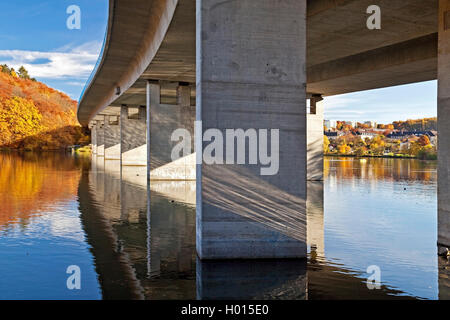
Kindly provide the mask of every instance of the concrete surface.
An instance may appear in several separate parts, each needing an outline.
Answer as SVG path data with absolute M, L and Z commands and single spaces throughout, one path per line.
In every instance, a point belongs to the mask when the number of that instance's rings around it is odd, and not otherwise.
M 201 1 L 202 7 L 198 8 L 197 45 L 197 120 L 203 123 L 203 132 L 210 128 L 216 128 L 223 131 L 228 128 L 280 129 L 280 153 L 278 174 L 271 176 L 260 176 L 260 165 L 197 165 L 197 251 L 201 259 L 290 258 L 306 257 L 306 94 L 305 90 L 306 76 L 305 72 L 306 44 L 306 7 L 303 1 L 285 1 L 283 7 L 271 0 L 260 0 L 256 6 L 253 1 L 223 2 L 216 0 Z M 203 143 L 203 147 L 198 146 L 197 153 L 202 151 L 208 143 Z

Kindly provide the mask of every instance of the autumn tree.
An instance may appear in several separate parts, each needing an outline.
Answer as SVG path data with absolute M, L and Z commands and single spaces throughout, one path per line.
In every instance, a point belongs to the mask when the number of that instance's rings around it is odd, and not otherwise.
M 423 135 L 419 137 L 418 143 L 422 146 L 426 146 L 430 144 L 430 140 L 428 136 L 427 135 Z
M 21 78 L 26 79 L 30 79 L 30 77 L 28 71 L 23 67 L 25 66 L 21 66 L 18 71 L 18 76 Z
M 330 142 L 327 136 L 325 134 L 324 136 L 324 142 L 323 147 L 325 155 L 327 152 L 328 154 Z
M 41 123 L 42 117 L 32 100 L 30 100 L 18 97 L 12 97 L 12 98 L 0 100 L 0 137 L 3 141 L 0 141 L 1 145 L 13 143 L 16 141 L 38 133 L 43 130 Z
M 18 77 L 18 76 L 14 68 L 11 68 L 10 71 L 10 75 L 16 78 Z
M 9 65 L 4 64 L 0 66 L 2 72 L 7 74 L 10 75 L 11 73 L 11 69 L 7 66 Z
M 342 144 L 338 146 L 338 152 L 341 154 L 347 154 L 351 153 L 351 147 L 346 144 Z

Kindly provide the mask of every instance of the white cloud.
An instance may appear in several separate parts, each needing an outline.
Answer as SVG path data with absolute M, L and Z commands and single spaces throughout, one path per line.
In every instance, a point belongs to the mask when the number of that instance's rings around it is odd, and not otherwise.
M 17 70 L 22 65 L 27 69 L 32 77 L 44 79 L 64 79 L 68 78 L 77 79 L 84 79 L 88 78 L 94 67 L 99 55 L 101 44 L 96 41 L 86 43 L 76 47 L 69 45 L 50 52 L 16 50 L 0 50 L 0 64 L 7 64 Z

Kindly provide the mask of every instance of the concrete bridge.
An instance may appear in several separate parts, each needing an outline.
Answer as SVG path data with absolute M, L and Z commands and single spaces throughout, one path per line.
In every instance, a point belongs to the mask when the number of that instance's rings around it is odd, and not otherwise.
M 234 0 L 110 0 L 108 28 L 100 60 L 79 102 L 78 121 L 92 129 L 93 151 L 97 157 L 120 160 L 123 166 L 141 166 L 146 169 L 148 180 L 196 180 L 197 234 L 197 253 L 201 259 L 268 258 L 296 258 L 306 256 L 306 180 L 322 180 L 323 107 L 320 101 L 326 96 L 436 79 L 439 84 L 438 100 L 439 150 L 439 233 L 438 242 L 441 247 L 450 247 L 449 149 L 450 142 L 450 0 Z M 193 149 L 191 155 L 172 162 L 172 149 L 178 142 L 171 139 L 172 132 L 180 128 L 186 129 L 198 154 L 202 155 L 209 144 L 202 140 L 202 133 L 213 128 L 223 132 L 227 129 L 279 129 L 279 170 L 277 175 L 260 175 L 262 164 L 209 164 L 197 161 Z M 369 30 L 366 24 L 369 15 L 365 12 L 371 4 L 381 7 L 381 30 Z M 250 148 L 245 148 L 246 159 L 251 157 Z M 195 119 L 200 123 L 194 131 Z

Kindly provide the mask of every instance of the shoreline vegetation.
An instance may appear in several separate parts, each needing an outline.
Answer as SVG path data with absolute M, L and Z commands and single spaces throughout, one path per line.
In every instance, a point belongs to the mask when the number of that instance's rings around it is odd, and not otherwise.
M 435 158 L 433 157 L 426 159 L 422 159 L 416 156 L 406 155 L 407 154 L 387 155 L 366 155 L 360 156 L 352 154 L 336 154 L 338 153 L 333 154 L 327 153 L 329 154 L 324 154 L 325 157 L 346 157 L 359 159 L 374 158 L 398 159 L 413 159 L 418 160 L 433 161 L 437 160 L 437 155 Z
M 62 150 L 70 146 L 77 145 L 84 146 L 90 144 L 90 134 L 88 129 L 81 127 L 76 118 L 76 110 L 77 102 L 65 94 L 49 87 L 35 79 L 31 78 L 26 69 L 22 66 L 17 72 L 6 65 L 0 65 L 0 149 L 5 150 L 12 149 L 30 151 Z
M 339 121 L 336 126 L 331 130 L 325 126 L 324 129 L 323 147 L 324 155 L 329 156 L 339 156 L 369 158 L 400 158 L 426 160 L 437 160 L 437 148 L 438 134 L 436 128 L 437 118 L 428 118 L 415 120 L 398 121 L 388 125 L 379 125 L 372 127 L 368 127 L 363 124 L 358 123 L 354 125 Z

